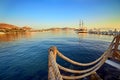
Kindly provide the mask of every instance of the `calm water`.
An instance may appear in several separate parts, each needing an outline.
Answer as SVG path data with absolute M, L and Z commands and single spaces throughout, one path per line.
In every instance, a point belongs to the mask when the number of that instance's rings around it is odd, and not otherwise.
M 113 37 L 111 36 L 100 35 L 88 34 L 77 34 L 73 31 L 53 31 L 49 32 L 42 32 L 24 33 L 8 34 L 4 35 L 0 35 L 0 80 L 47 80 L 47 74 L 48 66 L 47 68 L 48 60 L 48 50 L 50 46 L 54 45 L 58 47 L 59 51 L 63 53 L 66 56 L 76 61 L 81 62 L 89 62 L 94 60 L 97 58 L 105 51 L 112 40 Z M 74 68 L 74 66 L 58 58 L 57 62 L 61 64 L 61 65 Z

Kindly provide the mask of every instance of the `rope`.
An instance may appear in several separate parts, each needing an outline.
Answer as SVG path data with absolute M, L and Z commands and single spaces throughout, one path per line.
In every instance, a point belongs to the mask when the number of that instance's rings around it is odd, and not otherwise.
M 98 70 L 105 62 L 108 58 L 113 52 L 112 53 L 113 49 L 111 48 L 115 47 L 113 48 L 118 48 L 118 45 L 120 45 L 116 43 L 119 43 L 120 39 L 120 34 L 119 36 L 115 36 L 113 40 L 108 48 L 101 56 L 102 57 L 100 57 L 94 61 L 89 63 L 81 63 L 74 61 L 69 58 L 65 56 L 61 53 L 58 51 L 56 47 L 52 47 L 53 51 L 51 49 L 49 52 L 49 61 L 48 61 L 49 63 L 48 68 L 49 66 L 48 79 L 51 80 L 56 80 L 71 79 L 78 79 L 83 78 L 92 74 Z M 74 70 L 66 68 L 56 63 L 56 55 L 58 54 L 58 56 L 67 61 L 73 64 L 80 66 L 86 66 L 95 65 L 90 68 L 83 70 Z M 61 75 L 59 69 L 61 69 L 61 70 L 73 73 L 83 73 L 85 74 L 81 74 L 80 76 L 65 76 Z M 119 54 L 118 51 L 117 54 Z M 56 53 L 57 51 L 57 54 Z
M 98 70 L 105 62 L 108 58 L 110 54 L 106 54 L 106 56 L 104 56 L 102 60 L 100 62 L 99 66 L 98 66 L 93 70 L 89 72 L 79 76 L 63 76 L 62 74 L 63 79 L 78 79 L 83 78 L 90 75 Z M 108 48 L 107 53 L 111 53 L 112 49 L 112 46 Z
M 102 56 L 100 57 L 94 61 L 89 63 L 81 63 L 74 61 L 67 57 L 62 54 L 61 52 L 57 51 L 58 56 L 67 61 L 75 65 L 82 66 L 88 66 L 93 65 L 100 61 L 107 53 L 105 51 L 104 54 L 100 55 Z M 112 47 L 113 47 L 114 43 L 113 43 L 115 39 L 116 38 L 114 38 L 108 49 Z
M 103 63 L 104 65 L 105 60 L 104 58 L 104 61 L 101 63 L 102 64 L 90 72 L 84 74 L 79 76 L 63 76 L 62 74 L 63 79 L 78 79 L 83 78 L 90 75 L 96 71 L 100 68 Z
M 61 70 L 73 73 L 85 73 L 90 71 L 99 66 L 101 62 L 103 59 L 103 57 L 101 61 L 98 62 L 100 63 L 98 63 L 92 67 L 88 69 L 84 70 L 74 70 L 66 68 L 58 64 L 58 66 Z M 109 53 L 107 50 L 106 53 Z M 105 53 L 105 52 L 104 51 L 104 53 Z M 105 56 L 106 56 L 106 55 L 105 54 Z
M 55 60 L 53 54 L 53 52 L 51 50 L 49 56 L 49 61 L 51 62 L 51 66 L 52 66 L 55 77 L 55 80 L 63 80 L 59 70 Z M 50 74 L 51 74 L 51 73 L 50 72 Z M 53 77 L 54 77 L 54 76 L 53 75 Z
M 58 64 L 59 69 L 60 69 L 67 72 L 74 73 L 80 73 L 78 74 L 83 73 L 85 73 L 90 71 L 94 69 L 99 66 L 101 61 L 92 67 L 88 69 L 82 70 L 74 70 L 66 68 Z
M 50 55 L 49 53 L 48 62 L 48 71 L 49 69 L 48 74 L 48 80 L 55 80 L 55 76 L 53 70 L 53 68 L 50 61 Z
M 49 66 L 49 71 L 48 76 L 48 80 L 55 80 L 55 76 L 53 72 L 53 67 L 51 66 Z
M 90 75 L 95 72 L 104 64 L 107 59 L 109 55 L 110 54 L 108 54 L 102 58 L 104 59 L 102 61 L 101 59 L 100 65 L 90 72 L 84 74 L 79 76 L 63 76 L 62 74 L 63 79 L 78 79 L 83 78 Z M 109 50 L 108 53 L 111 52 L 111 50 Z
M 61 53 L 58 51 L 58 53 L 57 53 L 59 57 L 60 57 L 65 60 L 75 65 L 82 66 L 88 66 L 93 65 L 100 61 L 103 57 L 103 56 L 107 54 L 106 52 L 99 58 L 96 60 L 92 62 L 88 63 L 81 63 L 74 61 L 69 58 L 65 56 Z

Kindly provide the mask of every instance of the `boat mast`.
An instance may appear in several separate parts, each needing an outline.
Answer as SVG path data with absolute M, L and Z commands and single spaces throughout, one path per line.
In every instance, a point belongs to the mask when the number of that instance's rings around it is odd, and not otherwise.
M 82 29 L 84 25 L 84 24 L 82 19 Z
M 80 20 L 79 25 L 80 28 L 83 28 L 84 27 L 84 23 L 83 20 Z
M 79 24 L 79 28 L 83 27 L 82 26 L 82 21 L 80 19 Z

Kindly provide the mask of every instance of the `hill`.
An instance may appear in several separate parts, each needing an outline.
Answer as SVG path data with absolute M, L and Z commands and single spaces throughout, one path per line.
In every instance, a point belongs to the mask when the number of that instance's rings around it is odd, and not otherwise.
M 0 23 L 0 29 L 18 29 L 20 27 L 17 26 L 5 23 Z

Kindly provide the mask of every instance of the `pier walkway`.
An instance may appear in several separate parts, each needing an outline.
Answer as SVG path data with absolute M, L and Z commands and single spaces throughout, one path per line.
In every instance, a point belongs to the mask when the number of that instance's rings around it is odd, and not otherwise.
M 119 48 L 120 42 L 120 35 L 116 35 L 118 36 L 115 36 L 113 40 L 106 51 L 97 59 L 95 61 L 88 63 L 82 63 L 74 61 L 67 57 L 62 54 L 57 48 L 57 47 L 54 46 L 50 47 L 48 56 L 48 80 L 65 80 L 63 79 L 69 80 L 73 80 L 80 79 L 84 78 L 88 76 L 90 77 L 90 80 L 102 80 L 102 78 L 98 75 L 96 71 L 106 62 L 106 63 L 111 64 L 110 60 L 108 60 L 109 58 L 114 59 L 120 61 L 120 52 Z M 81 66 L 84 67 L 88 67 L 87 69 L 81 70 L 75 70 L 64 67 L 57 63 L 56 58 L 57 60 L 57 56 L 58 56 L 64 60 L 70 63 L 81 67 Z M 65 75 L 61 74 L 61 70 L 65 72 L 76 74 L 80 74 L 76 76 L 77 75 Z

